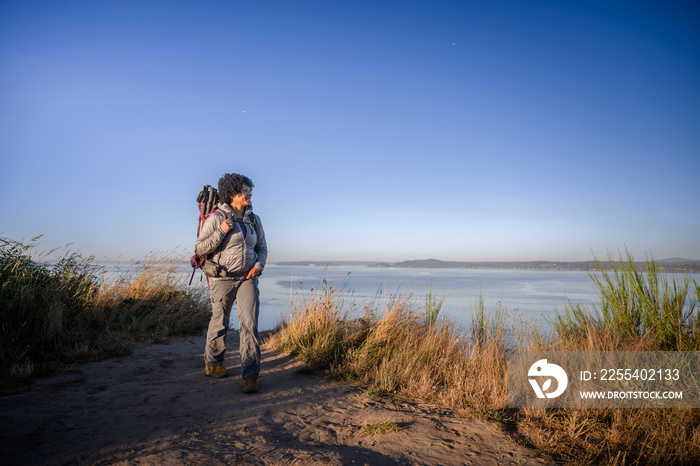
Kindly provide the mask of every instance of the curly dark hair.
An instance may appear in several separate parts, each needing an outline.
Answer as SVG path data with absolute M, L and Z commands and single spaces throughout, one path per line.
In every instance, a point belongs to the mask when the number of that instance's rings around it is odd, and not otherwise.
M 218 185 L 218 189 L 220 202 L 224 202 L 230 204 L 232 197 L 242 192 L 243 185 L 247 185 L 252 191 L 254 185 L 251 179 L 242 175 L 234 173 L 233 174 L 225 173 L 219 180 Z

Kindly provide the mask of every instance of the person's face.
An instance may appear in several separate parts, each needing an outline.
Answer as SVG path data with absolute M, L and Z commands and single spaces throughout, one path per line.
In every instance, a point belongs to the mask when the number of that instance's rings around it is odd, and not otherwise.
M 243 207 L 252 205 L 251 199 L 252 195 L 252 191 L 251 191 L 250 187 L 244 184 L 241 192 L 232 197 L 231 205 L 234 207 Z

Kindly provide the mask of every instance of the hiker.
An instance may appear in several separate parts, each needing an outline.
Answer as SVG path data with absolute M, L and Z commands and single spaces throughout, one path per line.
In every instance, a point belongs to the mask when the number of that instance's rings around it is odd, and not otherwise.
M 259 218 L 252 211 L 251 195 L 254 184 L 247 176 L 227 173 L 219 179 L 218 190 L 220 201 L 216 210 L 206 219 L 195 245 L 196 254 L 207 257 L 208 266 L 215 269 L 214 273 L 208 272 L 212 314 L 208 329 L 204 354 L 205 362 L 205 375 L 218 378 L 226 377 L 228 373 L 224 366 L 227 333 L 229 326 L 230 313 L 235 300 L 238 309 L 239 323 L 241 366 L 244 393 L 257 393 L 257 379 L 259 374 L 261 357 L 258 335 L 259 298 L 258 277 L 263 271 L 267 257 L 267 248 L 264 231 Z

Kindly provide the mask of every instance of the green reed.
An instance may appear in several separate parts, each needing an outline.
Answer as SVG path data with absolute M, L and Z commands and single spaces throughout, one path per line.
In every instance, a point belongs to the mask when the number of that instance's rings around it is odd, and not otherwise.
M 563 313 L 555 312 L 554 327 L 561 339 L 572 342 L 581 341 L 603 333 L 622 346 L 626 341 L 642 338 L 648 340 L 650 348 L 658 350 L 698 350 L 700 311 L 697 300 L 698 284 L 687 274 L 669 278 L 651 258 L 647 260 L 642 271 L 637 266 L 629 251 L 617 261 L 609 254 L 610 270 L 606 270 L 600 260 L 596 259 L 598 274 L 589 273 L 600 295 L 600 305 L 589 310 L 581 304 L 568 302 Z

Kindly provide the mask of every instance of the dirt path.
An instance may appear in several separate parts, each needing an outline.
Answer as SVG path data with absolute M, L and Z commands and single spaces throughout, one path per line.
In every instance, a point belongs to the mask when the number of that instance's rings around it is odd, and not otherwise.
M 0 399 L 0 451 L 2 464 L 209 464 L 413 464 L 417 465 L 488 464 L 546 464 L 531 451 L 519 446 L 485 422 L 462 419 L 429 407 L 374 401 L 348 386 L 298 374 L 299 363 L 287 356 L 270 351 L 264 351 L 259 394 L 243 395 L 239 376 L 213 380 L 203 375 L 203 339 L 137 349 L 131 356 L 80 366 L 76 371 L 37 382 L 31 391 Z M 403 428 L 399 432 L 366 436 L 360 432 L 367 424 L 393 422 Z M 238 354 L 231 351 L 229 371 L 237 371 Z

